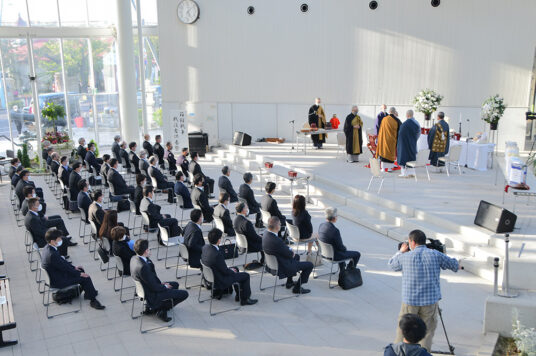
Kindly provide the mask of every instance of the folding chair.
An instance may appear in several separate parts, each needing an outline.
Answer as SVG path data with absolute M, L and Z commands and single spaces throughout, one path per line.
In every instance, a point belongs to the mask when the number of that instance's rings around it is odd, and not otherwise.
M 167 269 L 175 266 L 167 266 L 169 248 L 174 246 L 178 246 L 180 242 L 179 240 L 179 236 L 175 236 L 171 237 L 169 236 L 168 227 L 162 226 L 158 223 L 159 232 L 160 230 L 160 235 L 161 243 L 158 243 L 157 252 L 157 260 L 165 259 L 165 268 Z M 159 252 L 161 248 L 161 244 L 165 245 L 164 246 L 166 251 L 165 258 L 159 258 Z M 174 257 L 179 257 L 179 252 L 177 248 L 177 256 L 171 256 Z
M 197 287 L 197 285 L 192 286 L 188 286 L 187 284 L 187 280 L 189 275 L 189 253 L 187 247 L 183 243 L 179 243 L 179 253 L 176 270 L 176 278 L 178 279 L 182 279 L 180 278 L 185 277 L 185 287 L 186 289 L 190 289 L 192 287 Z M 181 266 L 180 262 L 181 258 L 185 263 L 186 267 L 186 274 L 183 276 L 179 276 L 179 267 Z M 201 270 L 200 272 L 192 275 L 193 276 L 201 275 Z M 193 268 L 195 267 L 190 267 Z M 201 281 L 200 284 L 201 286 Z
M 210 291 L 210 298 L 208 299 L 201 300 L 201 285 L 199 285 L 199 289 L 198 302 L 201 303 L 210 300 L 209 314 L 212 316 L 231 311 L 239 310 L 241 306 L 240 305 L 237 307 L 228 309 L 214 313 L 212 313 L 212 303 L 214 299 L 215 279 L 212 269 L 201 262 L 202 270 L 202 274 L 207 282 L 211 283 L 212 287 Z M 239 294 L 240 296 L 240 285 L 237 281 L 231 285 L 233 286 L 238 285 Z
M 132 298 L 132 302 L 131 317 L 133 319 L 140 318 L 140 325 L 139 329 L 141 333 L 145 333 L 148 331 L 164 328 L 162 327 L 170 327 L 174 325 L 175 321 L 174 309 L 171 310 L 172 314 L 172 320 L 165 326 L 161 326 L 149 329 L 143 330 L 143 321 L 145 313 L 143 312 L 146 308 L 147 304 L 145 296 L 144 288 L 140 282 L 133 279 L 135 286 L 135 291 L 134 298 Z M 138 316 L 134 316 L 134 303 L 137 298 L 142 304 L 142 312 Z M 168 299 L 168 300 L 172 302 L 172 299 Z
M 50 282 L 50 278 L 48 272 L 44 268 L 40 267 L 41 271 L 41 275 L 44 279 L 43 278 L 44 287 L 43 300 L 43 304 L 46 308 L 46 315 L 48 319 L 50 319 L 56 316 L 72 313 L 77 313 L 81 310 L 82 300 L 80 293 L 80 286 L 77 284 L 66 287 L 65 288 L 76 286 L 78 289 L 79 308 L 78 309 L 65 312 L 53 315 L 49 315 L 49 307 L 51 304 L 55 304 L 55 302 L 50 300 L 50 294 L 58 291 L 60 289 L 51 287 Z M 46 301 L 45 300 L 45 295 L 47 296 Z
M 417 175 L 416 168 L 425 168 L 429 182 L 431 180 L 428 169 L 428 165 L 430 150 L 428 149 L 424 149 L 426 150 L 422 150 L 417 153 L 416 161 L 407 162 L 405 167 L 412 168 L 414 172 L 415 181 L 417 181 Z
M 374 179 L 380 179 L 380 185 L 378 190 L 378 194 L 380 194 L 383 184 L 385 177 L 390 177 L 393 181 L 393 189 L 395 190 L 396 186 L 395 185 L 395 175 L 392 173 L 387 173 L 382 171 L 380 167 L 380 163 L 378 159 L 373 158 L 369 158 L 371 177 L 367 190 L 368 192 Z
M 260 284 L 260 290 L 262 291 L 268 288 L 274 288 L 273 295 L 273 301 L 278 303 L 278 301 L 295 297 L 298 297 L 302 293 L 276 299 L 276 291 L 278 284 L 277 283 L 279 279 L 281 279 L 278 275 L 278 268 L 279 270 L 277 258 L 273 255 L 267 254 L 265 251 L 265 265 L 262 270 Z M 273 286 L 263 288 L 262 285 L 263 276 L 265 272 L 266 268 L 268 268 L 270 273 L 275 277 L 274 284 Z M 279 285 L 284 287 L 285 283 Z
M 460 175 L 462 174 L 461 169 L 460 163 L 459 163 L 462 147 L 461 145 L 455 145 L 450 147 L 448 155 L 445 157 L 440 157 L 439 160 L 440 161 L 444 163 L 446 168 L 447 174 L 447 176 L 450 176 L 449 169 L 449 165 L 457 166 L 459 174 Z
M 339 263 L 346 262 L 352 260 L 351 258 L 346 259 L 338 261 L 334 260 L 334 250 L 332 245 L 318 240 L 320 248 L 320 255 L 323 261 L 331 264 L 330 272 L 325 274 L 317 275 L 312 274 L 314 279 L 322 276 L 329 275 L 328 285 L 330 289 L 334 288 L 336 285 L 331 286 L 331 280 L 333 275 L 339 272 Z M 333 273 L 333 266 L 337 264 L 337 270 Z
M 122 261 L 121 258 L 117 256 L 113 256 L 114 259 L 116 264 L 116 267 L 114 275 L 114 291 L 119 291 L 120 293 L 120 299 L 121 303 L 125 303 L 125 302 L 133 300 L 135 297 L 130 298 L 126 299 L 123 299 L 123 290 L 129 288 L 135 288 L 135 286 L 125 287 L 124 286 L 124 280 L 126 276 L 131 276 L 129 275 L 125 275 L 124 270 L 124 266 Z M 119 277 L 121 281 L 120 286 L 118 289 L 116 286 L 116 282 Z
M 316 241 L 316 237 L 312 236 L 310 238 L 306 239 L 300 239 L 300 235 L 299 228 L 291 223 L 287 222 L 286 225 L 289 231 L 289 237 L 291 242 L 297 245 L 297 248 L 296 253 L 299 254 L 299 246 L 302 245 L 308 245 L 308 243 L 312 243 L 312 242 Z M 304 253 L 308 250 L 306 249 L 305 249 Z

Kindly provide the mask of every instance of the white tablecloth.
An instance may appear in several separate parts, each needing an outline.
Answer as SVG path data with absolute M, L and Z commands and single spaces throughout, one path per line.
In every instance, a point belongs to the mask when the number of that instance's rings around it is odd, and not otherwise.
M 481 171 L 487 171 L 488 156 L 490 151 L 492 153 L 495 145 L 491 143 L 488 144 L 468 143 L 463 138 L 459 141 L 450 139 L 450 146 L 458 145 L 462 146 L 460 157 L 460 165 L 466 165 L 470 168 Z M 427 135 L 421 134 L 418 140 L 417 145 L 418 151 L 425 149 L 428 149 Z

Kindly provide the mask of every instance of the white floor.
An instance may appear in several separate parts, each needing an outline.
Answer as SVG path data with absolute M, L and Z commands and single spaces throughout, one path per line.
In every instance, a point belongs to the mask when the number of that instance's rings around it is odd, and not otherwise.
M 307 287 L 313 291 L 307 295 L 273 303 L 270 290 L 259 291 L 260 274 L 251 275 L 253 297 L 259 299 L 259 304 L 213 317 L 208 316 L 208 303 L 198 304 L 197 289 L 190 290 L 190 298 L 175 308 L 177 321 L 174 327 L 153 333 L 140 334 L 138 321 L 130 318 L 130 303 L 120 304 L 118 294 L 113 291 L 112 282 L 107 280 L 83 244 L 68 250 L 73 262 L 86 268 L 99 292 L 99 299 L 107 308 L 103 311 L 92 310 L 85 301 L 81 312 L 47 319 L 34 278 L 29 268 L 23 242 L 24 228 L 17 227 L 9 202 L 9 186 L 5 183 L 0 189 L 0 225 L 4 228 L 0 233 L 0 245 L 6 262 L 5 267 L 11 283 L 17 326 L 14 330 L 4 332 L 4 339 L 16 338 L 20 341 L 17 346 L 0 350 L 0 354 L 29 355 L 126 355 L 149 351 L 153 354 L 166 355 L 178 354 L 183 355 L 277 355 L 285 354 L 302 355 L 380 355 L 385 345 L 393 340 L 400 303 L 401 276 L 387 269 L 387 261 L 396 250 L 397 242 L 343 219 L 337 223 L 348 249 L 357 249 L 363 254 L 359 265 L 363 272 L 364 286 L 353 290 L 329 289 L 325 278 L 310 281 Z M 442 274 L 443 299 L 441 305 L 450 339 L 458 355 L 476 355 L 483 341 L 482 324 L 485 297 L 492 293 L 492 286 L 486 281 L 462 270 L 458 273 L 446 272 Z M 41 178 L 35 177 L 36 184 L 44 188 L 49 214 L 63 213 Z M 161 280 L 174 280 L 174 270 L 165 270 L 162 263 L 154 259 Z M 438 326 L 433 349 L 446 350 L 445 338 Z M 315 207 L 309 207 L 315 230 L 322 221 L 322 212 Z M 220 167 L 207 164 L 204 169 L 206 174 L 218 180 Z M 214 303 L 216 308 L 234 306 L 234 299 L 228 298 Z M 65 220 L 72 235 L 78 231 L 78 219 Z M 234 172 L 231 178 L 236 188 L 241 182 L 241 176 Z M 173 214 L 174 206 L 163 203 L 163 211 Z M 288 203 L 279 205 L 288 216 L 290 207 Z M 127 222 L 127 212 L 120 214 L 120 221 Z M 287 290 L 282 289 L 278 291 L 287 294 Z

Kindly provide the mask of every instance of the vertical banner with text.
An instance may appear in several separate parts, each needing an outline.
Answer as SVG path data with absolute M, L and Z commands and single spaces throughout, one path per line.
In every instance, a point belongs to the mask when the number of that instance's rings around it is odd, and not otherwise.
M 171 132 L 167 134 L 173 145 L 173 152 L 181 152 L 182 147 L 188 147 L 188 128 L 187 124 L 186 111 L 182 110 L 173 109 L 169 111 L 169 122 L 171 125 Z

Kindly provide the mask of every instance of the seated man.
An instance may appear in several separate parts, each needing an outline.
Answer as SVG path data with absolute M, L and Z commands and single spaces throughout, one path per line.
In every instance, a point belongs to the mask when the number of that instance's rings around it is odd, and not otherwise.
M 185 209 L 193 209 L 193 206 L 191 198 L 190 191 L 186 185 L 184 184 L 185 178 L 185 177 L 182 171 L 178 171 L 176 175 L 176 180 L 175 184 L 174 189 L 175 194 L 181 196 L 183 200 L 183 204 L 182 208 Z
M 19 159 L 15 157 L 16 158 L 11 159 L 10 164 L 8 175 L 10 179 L 11 180 L 16 172 L 18 167 L 21 165 L 20 161 Z
M 153 263 L 149 258 L 151 254 L 148 241 L 144 239 L 138 239 L 133 246 L 137 256 L 132 257 L 130 261 L 130 272 L 133 279 L 142 284 L 144 291 L 148 309 L 143 312 L 156 312 L 157 317 L 166 323 L 172 319 L 167 316 L 167 311 L 188 298 L 188 291 L 178 289 L 179 285 L 177 282 L 168 282 L 162 283 L 155 272 L 155 267 Z
M 114 141 L 112 144 L 111 150 L 113 154 L 114 158 L 115 158 L 118 160 L 120 160 L 120 147 L 119 143 L 121 139 L 121 136 L 119 135 L 115 135 L 114 137 Z
M 24 169 L 22 165 L 19 165 L 16 169 L 11 179 L 11 185 L 14 187 L 16 187 L 20 179 L 20 174 Z
M 189 255 L 189 260 L 188 262 L 190 267 L 199 268 L 201 267 L 200 261 L 202 252 L 202 249 L 205 244 L 201 227 L 201 225 L 203 222 L 203 216 L 201 211 L 197 209 L 191 210 L 190 217 L 191 221 L 185 226 L 184 231 L 184 245 L 187 247 Z
M 150 182 L 150 177 L 148 173 L 148 170 L 150 166 L 148 161 L 146 157 L 147 157 L 147 153 L 145 150 L 141 150 L 143 151 L 140 151 L 138 166 L 139 170 L 140 170 L 141 174 L 145 175 Z
M 220 192 L 228 193 L 230 197 L 230 202 L 233 203 L 238 201 L 238 197 L 228 177 L 230 176 L 230 169 L 227 165 L 222 168 L 222 173 L 223 175 L 219 178 L 218 185 Z
M 194 187 L 191 196 L 193 204 L 201 208 L 202 213 L 203 211 L 204 221 L 207 222 L 212 222 L 214 210 L 209 204 L 207 196 L 204 190 L 204 180 L 203 175 L 199 174 L 194 177 Z
M 336 208 L 327 208 L 325 211 L 326 219 L 327 221 L 321 224 L 318 231 L 319 240 L 325 243 L 330 244 L 333 248 L 335 260 L 341 260 L 351 258 L 356 266 L 360 258 L 360 252 L 356 251 L 348 251 L 342 241 L 340 231 L 333 225 L 336 223 L 338 215 Z M 345 263 L 341 262 L 339 266 L 341 270 L 345 267 Z
M 35 188 L 31 186 L 25 186 L 23 189 L 23 193 L 25 198 L 21 205 L 20 210 L 23 216 L 26 216 L 29 210 L 28 203 L 29 199 L 37 197 L 35 192 Z M 46 213 L 46 204 L 42 201 L 39 206 L 39 208 L 38 213 L 40 217 L 44 217 Z M 60 216 L 54 216 L 50 218 L 60 218 Z
M 111 167 L 108 173 L 107 179 L 109 184 L 113 184 L 114 189 L 113 194 L 116 195 L 128 195 L 132 200 L 134 196 L 134 192 L 135 188 L 127 185 L 122 175 L 117 171 L 118 163 L 117 159 L 114 158 L 110 160 L 110 165 Z
M 235 236 L 235 232 L 233 227 L 233 223 L 230 216 L 229 207 L 228 209 L 229 203 L 229 193 L 220 193 L 219 203 L 214 209 L 213 216 L 220 219 L 224 226 L 224 231 L 227 236 Z
M 260 205 L 255 199 L 254 193 L 250 186 L 252 184 L 253 176 L 249 171 L 243 175 L 243 179 L 245 183 L 240 186 L 238 196 L 247 203 L 248 207 L 250 213 L 256 214 L 256 221 L 255 226 L 258 228 L 263 228 L 264 226 L 262 221 L 262 217 L 260 211 Z
M 83 209 L 85 213 L 86 218 L 90 217 L 89 216 L 89 208 L 92 203 L 92 199 L 90 197 L 88 192 L 89 188 L 89 187 L 86 180 L 82 179 L 81 181 L 80 179 L 78 186 L 80 191 L 79 192 L 77 197 L 77 201 L 78 207 Z
M 419 342 L 425 337 L 427 330 L 425 322 L 416 314 L 404 314 L 401 318 L 399 324 L 403 337 L 403 341 L 395 344 L 389 344 L 384 351 L 384 356 L 404 356 L 408 355 L 421 356 L 432 356 L 427 350 L 419 345 Z
M 58 169 L 58 173 L 57 177 L 63 182 L 65 188 L 69 188 L 69 177 L 72 170 L 69 166 L 69 162 L 67 156 L 62 156 L 60 160 L 60 166 Z
M 128 171 L 132 170 L 131 169 L 131 166 L 129 158 L 129 155 L 126 150 L 127 146 L 126 142 L 124 141 L 120 144 L 120 148 L 118 162 L 120 162 L 123 167 L 124 168 Z
M 177 163 L 180 167 L 187 180 L 188 180 L 189 161 L 187 159 L 188 154 L 189 156 L 188 148 L 184 147 L 181 152 L 182 152 L 180 156 L 178 158 Z
M 95 288 L 90 277 L 81 266 L 75 267 L 60 255 L 59 251 L 63 245 L 63 232 L 57 229 L 52 228 L 47 231 L 45 237 L 47 244 L 43 249 L 41 253 L 42 266 L 47 272 L 50 278 L 50 287 L 55 288 L 64 288 L 73 285 L 78 284 L 84 292 L 84 299 L 90 300 L 90 305 L 93 309 L 101 310 L 105 308 L 96 298 L 98 293 Z
M 103 157 L 103 163 L 101 167 L 100 174 L 104 179 L 105 176 L 107 180 L 108 174 L 108 173 L 111 167 L 110 164 L 110 160 L 111 158 L 109 154 L 104 154 Z M 107 181 L 106 179 L 105 182 Z
M 248 209 L 247 204 L 243 202 L 239 202 L 236 206 L 237 217 L 235 219 L 233 225 L 235 232 L 240 234 L 245 235 L 248 243 L 248 252 L 261 252 L 261 259 L 260 264 L 264 263 L 264 253 L 262 249 L 262 238 L 257 234 L 253 225 L 247 218 L 249 213 Z
M 164 154 L 164 159 L 167 159 L 169 166 L 169 171 L 171 175 L 175 175 L 177 171 L 177 169 L 176 160 L 172 151 L 173 147 L 172 143 L 168 141 L 166 144 L 166 150 Z
M 161 135 L 156 135 L 155 138 L 155 143 L 153 147 L 153 155 L 157 157 L 158 158 L 158 162 L 163 169 L 164 163 L 164 157 L 165 151 L 161 143 L 162 139 Z
M 52 162 L 52 156 L 54 152 L 54 149 L 50 147 L 49 147 L 45 149 L 47 156 L 45 162 L 46 160 L 46 165 L 50 166 Z
M 293 288 L 292 292 L 296 294 L 305 294 L 311 291 L 302 287 L 303 284 L 307 283 L 309 276 L 312 271 L 314 266 L 311 262 L 300 262 L 299 255 L 297 255 L 278 237 L 278 233 L 281 227 L 280 219 L 276 216 L 272 216 L 269 220 L 267 228 L 263 236 L 262 246 L 265 253 L 276 257 L 278 262 L 278 278 L 287 278 L 286 287 L 288 289 Z M 294 282 L 292 278 L 298 271 L 301 271 L 299 281 Z
M 251 299 L 250 276 L 247 272 L 240 272 L 228 268 L 223 255 L 218 247 L 221 241 L 222 233 L 219 229 L 213 228 L 208 235 L 209 244 L 202 246 L 202 252 L 201 259 L 204 265 L 212 269 L 214 277 L 214 288 L 218 290 L 225 290 L 235 283 L 239 283 L 239 289 L 235 284 L 234 286 L 236 295 L 235 300 L 236 302 L 240 301 L 241 305 L 252 305 L 258 302 L 256 299 Z
M 52 152 L 51 159 L 52 159 L 50 164 L 51 170 L 52 173 L 56 174 L 56 176 L 58 175 L 58 171 L 61 164 L 60 161 L 60 157 L 58 153 L 54 152 L 53 154 Z
M 40 198 L 41 202 L 44 202 L 42 189 L 36 187 L 34 182 L 30 180 L 30 171 L 26 170 L 22 170 L 19 174 L 20 178 L 15 188 L 15 192 L 17 196 L 19 199 L 19 204 L 21 204 L 24 199 L 23 188 L 27 186 L 31 186 L 31 187 L 35 188 L 36 194 L 38 198 Z
M 143 149 L 146 151 L 147 158 L 153 156 L 154 152 L 153 151 L 153 147 L 149 141 L 150 139 L 150 135 L 148 134 L 144 134 L 144 141 L 142 144 Z
M 211 198 L 214 190 L 214 180 L 207 176 L 205 176 L 198 161 L 199 160 L 199 156 L 197 152 L 193 152 L 195 153 L 192 153 L 192 159 L 189 165 L 189 172 L 191 172 L 194 177 L 199 174 L 203 176 L 205 183 L 205 190 L 210 199 Z
M 278 207 L 277 202 L 272 196 L 276 188 L 276 184 L 272 182 L 267 182 L 265 188 L 266 194 L 261 199 L 261 209 L 268 212 L 273 216 L 279 217 L 282 227 L 286 227 L 286 218 L 281 212 Z M 281 236 L 281 232 L 279 235 Z
M 78 139 L 79 145 L 76 151 L 78 156 L 78 158 L 83 165 L 85 166 L 85 159 L 87 151 L 85 147 L 84 148 L 85 143 L 85 139 L 82 137 Z
M 103 194 L 101 190 L 97 190 L 92 193 L 92 197 L 93 201 L 88 209 L 88 220 L 93 222 L 95 225 L 98 233 L 102 225 L 105 213 L 102 205 L 103 199 Z
M 135 174 L 140 174 L 139 163 L 140 160 L 136 152 L 137 145 L 136 142 L 130 142 L 129 147 L 130 150 L 129 155 L 129 160 L 131 163 L 131 170 L 134 169 Z
M 128 237 L 126 233 L 126 229 L 122 226 L 117 226 L 112 229 L 110 234 L 113 241 L 112 245 L 112 249 L 113 255 L 120 258 L 123 264 L 123 270 L 121 271 L 123 275 L 128 276 L 130 275 L 130 261 L 133 256 L 135 256 L 135 252 L 130 248 L 128 241 Z
M 95 143 L 91 142 L 89 143 L 88 144 L 88 150 L 85 157 L 85 161 L 93 168 L 93 172 L 97 177 L 100 173 L 101 169 L 101 164 L 98 163 L 95 153 L 96 149 Z M 88 169 L 89 171 L 89 166 Z
M 158 167 L 159 161 L 158 157 L 152 156 L 149 160 L 150 166 L 148 170 L 149 176 L 156 180 L 156 185 L 155 189 L 160 189 L 163 191 L 167 191 L 168 195 L 168 203 L 172 204 L 174 201 L 174 194 L 173 190 L 174 186 L 174 183 L 168 181 L 164 174 L 160 170 Z
M 136 208 L 136 215 L 141 215 L 140 210 L 139 210 L 141 202 L 144 198 L 143 191 L 145 185 L 146 179 L 146 177 L 142 174 L 137 174 L 136 177 L 136 185 L 134 193 L 134 198 L 133 200 L 135 204 Z
M 181 236 L 181 231 L 177 219 L 169 217 L 170 215 L 160 213 L 161 207 L 153 203 L 153 192 L 154 188 L 151 186 L 146 186 L 144 189 L 144 198 L 140 204 L 140 212 L 146 212 L 149 218 L 150 228 L 157 228 L 158 223 L 159 224 L 164 227 L 168 227 L 169 236 L 172 237 Z M 158 235 L 160 238 L 160 233 L 158 230 Z
M 61 218 L 48 219 L 45 217 L 38 216 L 40 201 L 36 198 L 30 198 L 28 201 L 28 205 L 29 211 L 25 217 L 24 223 L 27 230 L 32 234 L 33 240 L 41 249 L 46 245 L 45 234 L 49 228 L 54 227 L 62 231 L 64 237 L 66 235 L 65 244 L 60 250 L 61 256 L 67 256 L 67 247 L 78 245 L 72 242 L 64 223 Z
M 69 176 L 69 184 L 68 184 L 70 195 L 70 200 L 73 201 L 77 201 L 77 197 L 79 192 L 78 184 L 81 179 L 82 179 L 80 173 L 82 166 L 83 165 L 79 162 L 75 162 L 72 166 L 72 170 Z

